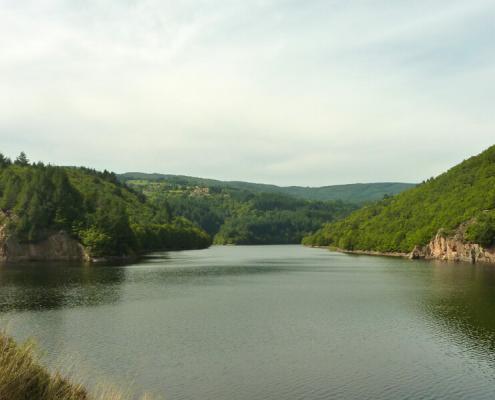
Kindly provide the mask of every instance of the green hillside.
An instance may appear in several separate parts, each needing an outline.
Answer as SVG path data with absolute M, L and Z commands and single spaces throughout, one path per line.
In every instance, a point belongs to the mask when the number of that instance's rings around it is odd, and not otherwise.
M 256 193 L 273 193 L 284 194 L 307 200 L 317 200 L 321 201 L 338 200 L 362 204 L 363 203 L 382 199 L 386 195 L 394 195 L 415 186 L 414 184 L 406 183 L 396 183 L 394 182 L 338 185 L 319 187 L 307 187 L 295 186 L 283 187 L 274 185 L 235 181 L 224 181 L 178 175 L 157 174 L 157 173 L 150 174 L 137 172 L 130 172 L 118 175 L 119 179 L 125 182 L 138 180 L 167 182 L 170 185 L 175 185 L 183 187 L 192 186 L 244 190 Z
M 374 250 L 384 252 L 409 252 L 417 245 L 423 245 L 429 242 L 441 228 L 446 236 L 463 223 L 469 222 L 466 239 L 471 242 L 489 246 L 495 243 L 495 145 L 484 152 L 461 163 L 434 179 L 430 179 L 409 190 L 398 195 L 364 207 L 341 221 L 328 224 L 314 234 L 305 238 L 302 243 L 309 245 L 330 245 L 349 250 Z
M 61 167 L 46 165 L 42 163 L 30 164 L 23 152 L 14 162 L 0 154 L 0 224 L 6 228 L 9 236 L 13 236 L 22 243 L 39 242 L 55 232 L 62 230 L 68 233 L 83 244 L 93 257 L 108 256 L 126 256 L 154 249 L 207 247 L 210 243 L 210 239 L 206 233 L 182 218 L 177 218 L 165 208 L 152 204 L 141 194 L 133 191 L 119 181 L 114 174 L 107 171 L 99 172 L 85 168 Z
M 215 186 L 210 187 L 190 185 L 190 181 L 183 181 L 147 180 L 127 180 L 126 184 L 136 191 L 142 192 L 156 207 L 167 208 L 175 215 L 179 215 L 191 220 L 214 237 L 214 242 L 218 244 L 271 244 L 300 243 L 303 237 L 321 227 L 324 222 L 344 217 L 358 207 L 352 203 L 346 203 L 339 200 L 326 202 L 305 200 L 279 193 L 255 192 L 243 189 Z
M 373 201 L 380 200 L 385 196 L 391 196 L 402 192 L 415 186 L 415 184 L 391 182 L 384 182 L 380 183 L 361 183 L 341 185 L 336 185 L 312 188 L 310 187 L 302 187 L 294 186 L 282 188 L 284 193 L 298 197 L 313 200 L 339 200 L 361 204 Z

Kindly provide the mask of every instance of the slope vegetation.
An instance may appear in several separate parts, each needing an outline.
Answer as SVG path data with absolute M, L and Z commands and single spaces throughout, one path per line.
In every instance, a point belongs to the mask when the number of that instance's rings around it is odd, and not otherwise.
M 494 245 L 495 238 L 495 145 L 482 153 L 463 162 L 441 175 L 420 184 L 415 188 L 373 204 L 366 206 L 340 221 L 328 224 L 314 234 L 305 238 L 302 242 L 307 245 L 335 246 L 343 249 L 388 252 L 409 252 L 417 245 L 422 246 L 426 244 L 441 230 L 441 235 L 452 235 L 461 224 L 468 224 L 464 239 L 469 242 L 477 243 L 488 247 Z
M 127 256 L 154 249 L 171 248 L 175 249 L 204 247 L 210 245 L 210 239 L 206 233 L 183 218 L 176 218 L 165 209 L 153 205 L 142 195 L 134 192 L 117 180 L 115 174 L 106 171 L 100 172 L 83 168 L 56 167 L 39 163 L 31 165 L 23 154 L 14 163 L 0 154 L 0 223 L 2 240 L 7 243 L 12 238 L 21 243 L 39 243 L 57 232 L 64 231 L 84 246 L 89 257 L 116 256 Z
M 171 183 L 167 181 L 130 180 L 126 182 L 133 190 L 142 192 L 156 207 L 168 209 L 172 214 L 182 216 L 192 221 L 213 236 L 215 244 L 277 244 L 300 243 L 302 237 L 321 227 L 324 222 L 344 217 L 357 208 L 355 204 L 338 201 L 309 201 L 278 193 L 253 192 L 248 190 L 223 187 L 209 187 L 191 186 L 187 184 Z

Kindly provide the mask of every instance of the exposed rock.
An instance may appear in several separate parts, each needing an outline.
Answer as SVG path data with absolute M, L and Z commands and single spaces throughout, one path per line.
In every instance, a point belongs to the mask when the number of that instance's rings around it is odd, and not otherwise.
M 7 234 L 5 225 L 0 226 L 0 262 L 25 261 L 89 261 L 88 255 L 84 247 L 77 241 L 69 236 L 66 232 L 62 231 L 51 235 L 46 239 L 35 243 L 21 243 L 14 237 Z
M 425 257 L 424 252 L 422 248 L 416 245 L 409 255 L 408 258 L 413 259 L 420 259 Z
M 421 248 L 416 246 L 410 254 L 408 258 L 415 259 L 421 258 L 430 259 L 436 259 L 448 261 L 457 261 L 475 263 L 479 262 L 488 263 L 495 263 L 495 248 L 484 248 L 478 244 L 474 243 L 469 243 L 464 240 L 464 234 L 466 225 L 462 225 L 453 236 L 447 237 L 440 232 L 425 246 Z

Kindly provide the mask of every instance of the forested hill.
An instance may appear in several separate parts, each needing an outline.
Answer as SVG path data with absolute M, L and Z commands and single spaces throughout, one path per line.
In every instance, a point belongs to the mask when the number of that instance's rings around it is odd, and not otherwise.
M 357 208 L 356 204 L 339 201 L 310 201 L 278 193 L 254 192 L 249 190 L 215 186 L 210 187 L 190 185 L 188 181 L 183 183 L 173 183 L 163 180 L 144 180 L 127 180 L 126 184 L 147 196 L 152 204 L 167 204 L 173 214 L 182 216 L 192 221 L 209 233 L 217 244 L 277 244 L 300 243 L 302 237 L 320 228 L 324 222 L 342 218 Z
M 22 153 L 14 162 L 0 154 L 0 225 L 3 241 L 13 238 L 20 243 L 37 243 L 60 231 L 65 231 L 73 238 L 84 245 L 91 257 L 112 256 L 125 256 L 156 249 L 174 249 L 207 247 L 211 242 L 210 237 L 203 231 L 184 218 L 176 218 L 166 206 L 150 203 L 142 194 L 135 192 L 117 180 L 116 175 L 107 171 L 99 172 L 85 168 L 61 167 L 28 162 L 26 155 Z
M 326 201 L 331 200 L 341 200 L 347 202 L 352 202 L 358 204 L 382 199 L 385 195 L 390 196 L 401 192 L 414 186 L 414 184 L 406 183 L 387 182 L 379 183 L 363 183 L 317 187 L 311 187 L 293 186 L 283 187 L 274 185 L 254 183 L 238 181 L 224 181 L 179 175 L 172 175 L 152 173 L 154 174 L 135 172 L 122 173 L 117 176 L 123 182 L 140 180 L 165 182 L 171 185 L 177 185 L 181 187 L 189 187 L 196 186 L 208 188 L 218 188 L 244 190 L 256 193 L 273 193 L 290 195 L 301 199 Z
M 328 224 L 313 235 L 304 239 L 304 245 L 330 245 L 349 250 L 371 250 L 385 252 L 409 252 L 417 245 L 421 246 L 426 244 L 442 229 L 442 235 L 449 236 L 462 224 L 466 227 L 464 239 L 470 243 L 477 243 L 487 247 L 495 245 L 495 145 L 480 154 L 468 159 L 434 179 L 430 179 L 416 187 L 391 198 L 385 199 L 375 204 L 366 206 L 340 221 Z

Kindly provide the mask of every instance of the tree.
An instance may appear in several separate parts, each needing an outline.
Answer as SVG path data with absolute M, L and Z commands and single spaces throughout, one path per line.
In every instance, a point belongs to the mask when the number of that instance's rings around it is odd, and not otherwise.
M 26 155 L 25 152 L 22 151 L 16 159 L 15 162 L 16 165 L 25 166 L 29 165 L 29 160 Z
M 0 168 L 3 168 L 8 166 L 11 165 L 11 161 L 10 158 L 6 157 L 1 153 L 0 154 Z

